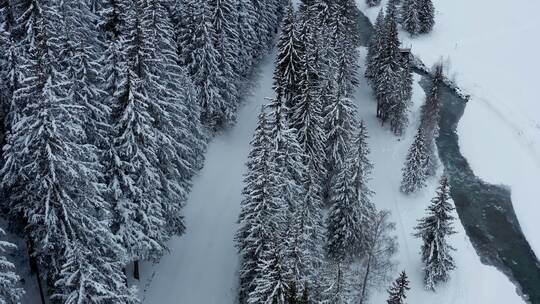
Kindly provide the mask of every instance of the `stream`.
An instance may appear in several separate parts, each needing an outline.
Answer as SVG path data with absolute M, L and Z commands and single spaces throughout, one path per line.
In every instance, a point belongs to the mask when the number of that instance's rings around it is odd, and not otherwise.
M 508 187 L 488 184 L 475 175 L 468 162 L 459 149 L 459 141 L 456 129 L 461 118 L 466 108 L 467 100 L 458 94 L 455 89 L 445 84 L 441 88 L 440 132 L 436 144 L 438 148 L 440 160 L 444 166 L 451 185 L 451 195 L 461 222 L 476 251 L 483 263 L 494 266 L 505 274 L 516 286 L 520 294 L 528 302 L 534 304 L 540 304 L 540 264 L 524 235 L 514 211 L 511 199 L 511 193 Z M 367 17 L 360 12 L 360 20 L 359 29 L 362 46 L 367 46 L 373 31 L 372 25 Z M 422 76 L 420 84 L 425 91 L 429 88 L 431 75 L 420 69 L 414 68 L 414 72 Z

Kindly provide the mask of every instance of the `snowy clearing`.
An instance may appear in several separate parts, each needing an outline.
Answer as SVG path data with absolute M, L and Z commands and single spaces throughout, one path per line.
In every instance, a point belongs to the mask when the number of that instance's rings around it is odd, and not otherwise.
M 209 304 L 234 303 L 237 293 L 237 281 L 238 255 L 233 241 L 237 228 L 237 222 L 240 209 L 241 193 L 243 186 L 243 175 L 246 169 L 244 164 L 250 149 L 250 142 L 257 123 L 257 118 L 262 105 L 266 103 L 265 98 L 273 96 L 272 83 L 274 53 L 261 62 L 258 78 L 252 93 L 246 100 L 238 115 L 238 123 L 232 128 L 215 137 L 209 145 L 204 168 L 194 180 L 194 186 L 184 210 L 187 229 L 186 234 L 169 242 L 170 254 L 164 256 L 157 265 L 146 264 L 143 268 L 142 284 L 150 284 L 142 293 L 145 304 L 171 304 L 175 303 L 190 304 L 202 303 Z
M 487 182 L 511 186 L 513 205 L 525 235 L 535 252 L 540 254 L 540 234 L 536 233 L 540 228 L 536 215 L 539 209 L 537 199 L 540 195 L 538 184 L 540 180 L 540 107 L 536 90 L 538 80 L 534 72 L 540 69 L 540 58 L 536 55 L 540 42 L 537 38 L 540 27 L 540 20 L 535 16 L 540 7 L 540 1 L 520 0 L 510 2 L 482 0 L 475 1 L 459 0 L 451 1 L 433 0 L 436 10 L 436 26 L 431 34 L 413 38 L 403 31 L 399 34 L 404 46 L 411 46 L 414 54 L 419 56 L 428 67 L 441 59 L 449 63 L 447 74 L 472 97 L 459 126 L 460 142 L 463 154 L 468 160 L 476 174 Z M 367 8 L 362 0 L 358 0 L 359 7 L 373 22 L 380 8 Z
M 424 212 L 435 192 L 438 183 L 437 179 L 430 179 L 426 188 L 419 193 L 407 196 L 400 193 L 401 170 L 408 150 L 419 122 L 419 108 L 424 101 L 425 95 L 418 83 L 420 77 L 415 74 L 415 82 L 413 86 L 413 105 L 411 109 L 410 124 L 403 139 L 399 141 L 388 129 L 380 127 L 380 123 L 375 116 L 375 101 L 372 96 L 370 87 L 364 82 L 359 86 L 356 98 L 361 118 L 366 122 L 370 136 L 371 158 L 375 166 L 371 185 L 376 194 L 373 200 L 377 207 L 390 210 L 392 214 L 392 218 L 396 223 L 399 251 L 397 255 L 398 265 L 395 276 L 402 270 L 406 270 L 411 281 L 411 289 L 408 295 L 408 303 L 472 304 L 477 303 L 523 303 L 522 299 L 518 296 L 512 283 L 500 272 L 496 268 L 482 264 L 467 236 L 459 220 L 454 223 L 458 233 L 451 237 L 451 244 L 458 250 L 454 255 L 458 269 L 451 273 L 451 281 L 440 287 L 436 293 L 423 290 L 423 277 L 420 253 L 421 241 L 412 236 L 413 230 L 417 220 L 424 216 Z M 384 303 L 388 294 L 382 289 L 373 296 L 371 303 Z M 497 289 L 497 293 L 492 292 Z

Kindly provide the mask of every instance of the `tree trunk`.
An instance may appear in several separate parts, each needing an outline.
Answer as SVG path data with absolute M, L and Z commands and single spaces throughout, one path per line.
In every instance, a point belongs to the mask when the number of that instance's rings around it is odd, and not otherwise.
M 135 260 L 134 263 L 133 275 L 136 280 L 140 280 L 139 264 L 139 260 Z
M 359 304 L 363 304 L 364 302 L 366 287 L 369 275 L 371 263 L 371 257 L 372 257 L 371 253 L 368 257 L 367 265 L 365 275 L 363 281 L 362 290 Z
M 33 255 L 33 244 L 31 240 L 27 240 L 27 252 L 29 257 L 29 261 L 31 274 L 35 274 L 37 282 L 40 298 L 42 304 L 45 304 L 45 298 L 42 284 L 41 279 L 39 268 L 37 260 Z

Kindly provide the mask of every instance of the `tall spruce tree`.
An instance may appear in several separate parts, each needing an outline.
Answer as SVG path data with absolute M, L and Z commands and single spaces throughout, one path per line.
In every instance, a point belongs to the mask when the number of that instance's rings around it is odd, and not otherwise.
M 251 0 L 251 9 L 249 13 L 250 18 L 249 19 L 248 24 L 255 29 L 256 37 L 256 43 L 253 48 L 255 54 L 254 58 L 259 58 L 267 52 L 267 48 L 269 47 L 278 31 L 284 12 L 284 8 L 286 7 L 288 0 Z
M 438 136 L 439 129 L 440 109 L 440 90 L 444 80 L 443 69 L 442 64 L 437 64 L 434 69 L 434 73 L 430 90 L 428 92 L 425 103 L 421 106 L 421 121 L 420 125 L 426 137 L 426 145 L 428 150 L 427 157 L 427 165 L 428 175 L 433 176 L 436 172 L 438 163 L 437 162 L 436 147 L 435 142 Z
M 236 245 L 239 250 L 241 257 L 239 299 L 241 303 L 247 303 L 250 295 L 256 288 L 255 280 L 262 275 L 262 266 L 259 262 L 271 247 L 270 241 L 277 237 L 277 233 L 281 224 L 279 217 L 282 213 L 285 203 L 281 200 L 277 169 L 271 160 L 272 142 L 269 130 L 267 114 L 263 112 L 259 116 L 258 125 L 251 143 L 252 149 L 248 157 L 247 166 L 248 170 L 244 179 L 243 199 L 241 203 L 242 208 L 239 218 L 240 227 L 236 236 Z
M 338 263 L 347 263 L 358 253 L 362 243 L 362 225 L 361 218 L 362 214 L 356 193 L 357 192 L 353 177 L 352 166 L 349 160 L 342 163 L 332 181 L 331 191 L 329 199 L 331 204 L 329 213 L 326 220 L 327 232 L 326 251 L 329 258 Z
M 435 9 L 432 0 L 418 0 L 419 11 L 418 16 L 419 22 L 420 24 L 419 33 L 424 34 L 431 32 L 435 24 Z
M 19 285 L 20 277 L 15 271 L 15 265 L 6 258 L 5 254 L 9 251 L 13 250 L 17 247 L 15 245 L 9 242 L 5 241 L 0 241 L 0 303 L 11 304 L 16 304 L 21 303 L 22 298 L 25 292 Z M 5 232 L 0 228 L 0 234 L 5 236 Z
M 217 130 L 233 122 L 235 118 L 236 102 L 233 102 L 227 90 L 231 84 L 220 66 L 220 62 L 222 62 L 221 55 L 214 45 L 216 34 L 215 29 L 211 22 L 209 5 L 204 2 L 197 4 L 190 4 L 194 7 L 193 12 L 195 17 L 193 21 L 196 26 L 192 31 L 187 32 L 184 44 L 184 54 L 187 58 L 185 60 L 196 88 L 201 110 L 201 121 L 208 127 L 213 130 Z
M 289 1 L 286 15 L 282 23 L 282 31 L 278 43 L 278 53 L 276 61 L 276 68 L 274 74 L 274 88 L 278 95 L 285 101 L 285 105 L 290 108 L 294 103 L 300 94 L 300 89 L 299 85 L 301 73 L 302 57 L 302 47 L 297 27 L 297 22 L 295 16 L 294 9 L 291 1 Z
M 354 296 L 354 286 L 351 284 L 352 280 L 352 271 L 350 265 L 347 263 L 334 261 L 326 263 L 325 270 L 322 280 L 324 284 L 322 298 L 322 303 L 327 303 L 344 304 L 351 303 L 355 297 Z
M 271 160 L 276 166 L 280 172 L 278 177 L 281 189 L 280 194 L 291 211 L 295 209 L 298 201 L 303 195 L 305 190 L 302 186 L 302 182 L 307 171 L 304 161 L 305 157 L 303 150 L 299 144 L 296 129 L 290 127 L 289 120 L 289 111 L 284 102 L 285 101 L 278 97 L 270 101 L 268 106 L 271 112 L 268 122 L 269 130 L 272 141 L 272 145 Z
M 347 41 L 351 43 L 352 47 L 349 51 L 354 51 L 360 42 L 358 19 L 359 21 L 359 11 L 354 0 L 337 0 L 335 1 L 329 1 L 329 17 L 332 36 L 334 40 L 333 48 L 340 48 L 342 42 Z
M 155 54 L 150 46 L 155 42 L 150 34 L 152 30 L 152 22 L 142 9 L 148 9 L 148 15 L 152 11 L 142 3 L 124 0 L 120 3 L 122 8 L 121 20 L 125 27 L 120 38 L 122 42 L 121 69 L 124 73 L 115 93 L 116 98 L 113 111 L 111 135 L 112 143 L 106 152 L 108 190 L 114 213 L 113 231 L 126 251 L 125 262 L 135 262 L 135 276 L 138 276 L 138 259 L 157 260 L 166 250 L 165 243 L 169 236 L 166 232 L 165 198 L 162 187 L 162 178 L 166 177 L 160 169 L 160 158 L 158 140 L 168 138 L 159 128 L 154 114 L 160 111 L 159 95 L 151 59 Z M 169 151 L 169 142 L 163 142 L 165 151 Z
M 400 44 L 398 36 L 395 9 L 390 1 L 387 7 L 384 23 L 383 40 L 383 46 L 379 51 L 378 57 L 379 63 L 374 74 L 375 79 L 374 86 L 375 92 L 377 99 L 377 116 L 381 119 L 384 124 L 389 118 L 391 109 L 394 104 L 397 97 L 397 81 L 399 66 L 399 46 Z
M 352 177 L 356 190 L 356 194 L 359 206 L 360 222 L 360 226 L 361 230 L 360 234 L 361 238 L 361 243 L 359 248 L 361 253 L 365 252 L 368 243 L 367 232 L 373 224 L 376 214 L 375 207 L 371 201 L 374 192 L 370 189 L 368 184 L 373 166 L 368 157 L 370 152 L 367 141 L 368 137 L 367 130 L 363 121 L 362 121 L 359 126 L 357 134 L 355 134 L 351 143 L 351 149 L 349 158 L 352 165 Z
M 322 201 L 320 187 L 316 177 L 308 174 L 304 177 L 303 185 L 306 192 L 299 199 L 296 206 L 285 215 L 286 221 L 282 237 L 285 248 L 285 263 L 287 263 L 289 278 L 289 285 L 294 284 L 295 288 L 300 292 L 305 292 L 308 286 L 318 289 L 313 294 L 312 298 L 318 298 L 320 294 L 321 282 L 318 278 L 322 274 L 321 269 L 324 264 L 324 254 L 322 245 L 324 242 L 324 228 L 322 210 Z M 308 172 L 310 171 L 309 167 L 313 166 L 312 161 L 308 162 Z
M 100 252 L 96 255 L 96 247 L 88 248 L 76 242 L 68 246 L 63 258 L 64 262 L 61 270 L 55 283 L 55 291 L 51 297 L 53 303 L 72 304 L 86 303 L 93 304 L 99 304 L 105 302 L 127 304 L 136 304 L 140 303 L 136 295 L 136 290 L 133 288 L 129 289 L 125 283 L 126 279 L 122 271 L 122 263 L 113 257 L 107 255 L 107 252 Z M 103 251 L 103 246 L 98 248 Z
M 333 81 L 330 92 L 336 93 L 328 99 L 332 102 L 326 106 L 325 127 L 327 131 L 326 148 L 327 146 L 327 159 L 326 163 L 330 179 L 334 172 L 339 173 L 338 168 L 344 168 L 344 162 L 347 155 L 347 148 L 353 135 L 352 133 L 357 124 L 356 117 L 356 109 L 347 90 L 346 85 L 342 79 L 340 82 Z
M 419 17 L 420 9 L 419 5 L 421 1 L 417 0 L 404 0 L 401 6 L 401 23 L 404 29 L 412 36 L 416 35 L 420 33 L 421 26 Z
M 434 290 L 437 284 L 448 281 L 449 277 L 449 272 L 456 268 L 455 263 L 450 252 L 455 250 L 447 241 L 448 236 L 456 233 L 451 224 L 455 218 L 452 215 L 453 208 L 449 201 L 450 197 L 450 191 L 448 179 L 445 175 L 440 181 L 440 185 L 437 191 L 436 197 L 432 199 L 431 204 L 427 210 L 428 215 L 420 220 L 416 227 L 417 233 L 414 235 L 423 239 L 422 252 L 422 260 L 425 265 L 424 270 L 425 274 L 424 279 L 425 288 L 429 290 Z
M 15 113 L 11 113 L 12 101 L 13 94 L 16 88 L 18 78 L 17 47 L 15 39 L 15 27 L 16 25 L 14 8 L 11 1 L 3 1 L 0 5 L 0 51 L 3 55 L 0 58 L 0 98 L 1 116 L 4 124 L 3 128 L 9 129 L 11 122 L 11 116 Z
M 413 78 L 409 55 L 405 51 L 405 53 L 400 54 L 400 65 L 399 76 L 397 80 L 397 89 L 395 103 L 390 109 L 390 125 L 391 129 L 396 136 L 401 136 L 405 130 L 409 122 L 408 117 L 409 108 L 411 103 L 412 91 Z
M 379 49 L 378 53 L 375 57 L 374 69 L 373 75 L 374 79 L 373 84 L 377 99 L 377 115 L 383 123 L 389 120 L 391 121 L 391 128 L 395 135 L 400 135 L 407 123 L 407 114 L 408 100 L 404 99 L 403 92 L 408 90 L 407 87 L 413 84 L 408 81 L 407 73 L 411 71 L 403 72 L 407 67 L 404 63 L 403 57 L 399 48 L 400 43 L 398 37 L 396 11 L 395 5 L 391 0 L 388 4 L 384 25 L 383 47 Z
M 238 52 L 237 65 L 236 69 L 240 76 L 246 77 L 250 71 L 253 64 L 261 54 L 257 53 L 261 51 L 257 49 L 259 47 L 258 43 L 257 28 L 260 23 L 254 21 L 254 8 L 251 0 L 237 0 L 237 23 L 236 21 L 237 28 L 236 30 L 237 34 L 237 42 L 241 47 L 238 48 Z
M 287 292 L 289 289 L 291 274 L 285 256 L 284 248 L 277 237 L 268 242 L 267 247 L 263 249 L 263 253 L 261 257 L 257 262 L 258 274 L 253 283 L 255 287 L 254 289 L 249 295 L 247 302 L 249 304 L 257 304 L 261 303 L 274 304 L 286 304 Z
M 223 84 L 227 87 L 221 88 L 223 98 L 226 100 L 226 105 L 231 111 L 235 112 L 239 103 L 239 96 L 238 87 L 240 78 L 238 71 L 240 62 L 238 61 L 239 49 L 239 43 L 237 30 L 238 26 L 236 23 L 238 21 L 237 0 L 210 0 L 209 5 L 210 20 L 215 33 L 214 38 L 214 44 L 218 54 L 217 61 L 221 72 L 225 80 Z
M 425 186 L 425 182 L 427 178 L 427 152 L 425 140 L 425 136 L 422 129 L 418 129 L 418 130 L 413 143 L 408 153 L 405 165 L 403 169 L 403 176 L 400 189 L 403 193 L 408 194 L 413 192 Z
M 406 297 L 406 291 L 410 290 L 408 278 L 404 270 L 392 285 L 388 291 L 389 295 L 387 302 L 387 304 L 404 304 Z
M 326 168 L 324 167 L 325 153 L 325 142 L 326 136 L 324 132 L 324 121 L 321 91 L 319 84 L 320 78 L 318 74 L 319 67 L 317 51 L 312 49 L 306 49 L 302 61 L 302 72 L 300 82 L 300 95 L 295 99 L 291 109 L 291 126 L 297 130 L 298 136 L 298 140 L 307 158 L 313 162 L 309 174 L 314 176 L 319 183 L 323 181 L 326 174 Z M 310 44 L 308 48 L 316 48 L 316 46 Z
M 31 249 L 42 265 L 47 265 L 46 272 L 48 279 L 55 282 L 54 291 L 60 293 L 68 290 L 81 290 L 86 283 L 62 280 L 69 247 L 77 245 L 103 258 L 99 264 L 104 275 L 90 283 L 97 288 L 87 293 L 96 300 L 103 294 L 113 294 L 120 299 L 135 299 L 132 290 L 127 289 L 123 283 L 124 277 L 116 261 L 121 260 L 122 251 L 108 227 L 110 217 L 108 213 L 109 207 L 102 197 L 102 171 L 98 161 L 98 154 L 94 145 L 89 145 L 84 128 L 84 116 L 86 109 L 70 97 L 70 77 L 57 65 L 62 59 L 53 59 L 60 55 L 60 44 L 63 40 L 61 31 L 51 31 L 52 26 L 35 29 L 36 40 L 29 40 L 23 68 L 27 80 L 23 82 L 17 94 L 27 102 L 12 128 L 4 154 L 6 161 L 2 170 L 4 188 L 18 189 L 10 197 L 10 209 L 25 221 L 27 237 L 33 245 Z M 49 3 L 41 12 L 57 17 L 59 13 L 59 7 Z M 91 265 L 83 264 L 76 272 L 92 272 Z M 52 65 L 45 65 L 49 60 L 56 62 Z M 43 52 L 47 52 L 47 56 L 40 56 Z M 55 29 L 63 29 L 62 24 Z M 99 303 L 95 300 L 87 303 Z M 27 96 L 30 91 L 33 95 Z
M 384 46 L 385 30 L 386 30 L 385 23 L 385 18 L 384 11 L 385 10 L 381 9 L 378 14 L 374 26 L 374 30 L 368 46 L 368 52 L 366 58 L 366 67 L 365 76 L 368 80 L 373 85 L 376 79 L 378 74 L 379 74 L 382 56 L 382 50 Z

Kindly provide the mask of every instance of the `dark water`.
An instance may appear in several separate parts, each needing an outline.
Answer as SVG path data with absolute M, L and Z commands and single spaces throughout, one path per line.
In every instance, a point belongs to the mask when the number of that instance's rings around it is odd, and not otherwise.
M 534 304 L 540 304 L 540 263 L 524 236 L 512 205 L 510 189 L 506 187 L 488 184 L 476 176 L 465 158 L 460 151 L 456 128 L 466 108 L 467 101 L 448 86 L 444 85 L 441 89 L 441 108 L 440 133 L 436 142 L 439 152 L 439 156 L 449 178 L 452 196 L 461 222 L 476 251 L 483 263 L 495 266 L 511 279 L 525 299 Z M 360 14 L 360 34 L 362 45 L 366 46 L 373 32 L 371 23 L 367 17 Z M 420 84 L 425 89 L 429 88 L 430 75 L 416 68 L 415 72 L 423 77 Z

